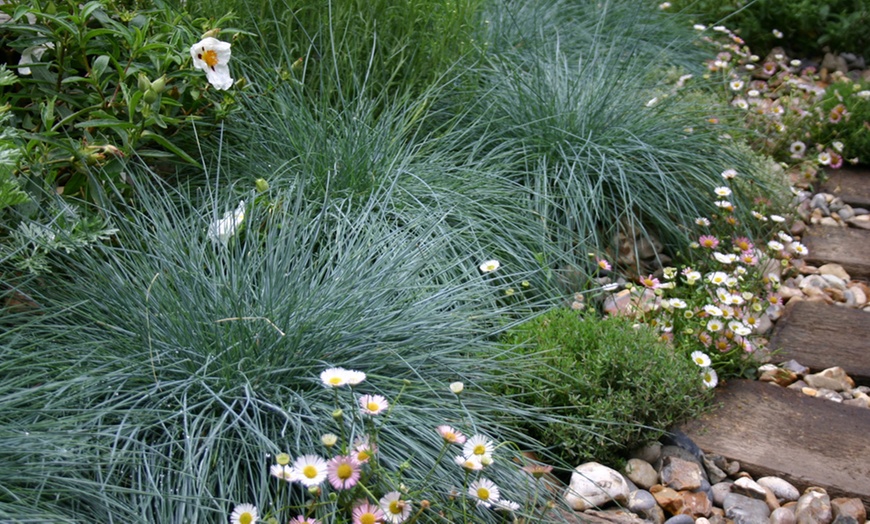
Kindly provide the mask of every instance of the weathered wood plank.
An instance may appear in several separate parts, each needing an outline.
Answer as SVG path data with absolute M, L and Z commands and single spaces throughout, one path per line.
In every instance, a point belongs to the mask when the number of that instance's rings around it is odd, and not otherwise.
M 826 170 L 827 180 L 821 185 L 821 191 L 836 194 L 846 203 L 854 207 L 870 208 L 870 170 L 859 168 L 843 168 L 836 170 Z
M 815 372 L 834 366 L 840 366 L 859 384 L 870 385 L 870 313 L 859 310 L 831 305 L 820 302 L 809 302 L 803 301 L 788 305 L 784 316 L 778 320 L 770 340 L 769 348 L 780 351 L 771 357 L 775 363 L 793 359 L 810 368 Z
M 780 476 L 793 484 L 802 492 L 808 486 L 824 487 L 832 497 L 840 496 L 861 498 L 866 508 L 870 508 L 870 410 L 803 395 L 799 392 L 761 382 L 746 380 L 732 380 L 717 389 L 715 398 L 716 408 L 706 415 L 682 425 L 679 429 L 684 432 L 706 453 L 722 455 L 730 460 L 737 460 L 754 478 L 770 475 Z
M 840 264 L 854 278 L 870 279 L 870 231 L 851 228 L 816 226 L 809 228 L 801 240 L 810 251 L 805 261 L 811 265 L 820 265 L 831 262 Z

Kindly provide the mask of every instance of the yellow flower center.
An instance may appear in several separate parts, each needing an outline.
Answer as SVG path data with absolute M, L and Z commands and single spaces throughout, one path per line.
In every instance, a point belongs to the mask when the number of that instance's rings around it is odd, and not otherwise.
M 318 472 L 316 467 L 312 465 L 307 465 L 303 470 L 303 475 L 308 478 L 312 479 L 316 477 Z
M 483 487 L 479 487 L 477 490 L 477 495 L 479 499 L 484 500 L 484 501 L 489 499 L 490 495 L 490 493 L 488 489 Z
M 486 453 L 486 449 L 485 445 L 481 444 L 477 444 L 473 449 L 473 453 L 476 455 L 483 455 Z
M 336 473 L 339 478 L 343 480 L 349 479 L 353 473 L 353 468 L 348 464 L 342 464 L 337 467 Z
M 456 440 L 456 434 L 452 432 L 446 432 L 444 435 L 444 439 L 449 442 L 455 442 Z
M 239 520 L 240 524 L 251 524 L 253 521 L 253 516 L 250 512 L 245 512 L 240 515 Z
M 359 521 L 362 524 L 376 524 L 377 520 L 376 516 L 372 513 L 368 512 L 361 515 Z
M 329 384 L 335 386 L 341 385 L 342 381 L 340 377 L 336 376 L 332 377 L 331 376 L 328 380 Z
M 389 508 L 389 512 L 394 515 L 402 514 L 404 506 L 404 502 L 398 500 L 390 501 Z
M 357 457 L 357 461 L 358 459 L 361 463 L 369 459 L 371 455 L 368 451 L 363 450 L 358 452 Z
M 209 67 L 213 69 L 218 63 L 218 59 L 217 52 L 213 50 L 205 50 L 205 48 L 199 56 L 201 60 L 205 62 Z
M 369 402 L 368 402 L 366 408 L 370 411 L 375 412 L 379 410 L 380 406 L 377 402 L 371 401 Z

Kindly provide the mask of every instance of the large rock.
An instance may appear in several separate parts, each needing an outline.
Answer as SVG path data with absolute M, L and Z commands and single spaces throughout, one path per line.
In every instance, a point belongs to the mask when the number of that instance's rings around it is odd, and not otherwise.
M 832 367 L 815 374 L 807 375 L 804 378 L 808 385 L 817 389 L 827 389 L 835 391 L 846 391 L 855 387 L 854 381 L 848 376 L 843 368 L 839 367 Z
M 758 484 L 771 490 L 780 502 L 788 502 L 798 500 L 800 493 L 792 484 L 778 477 L 768 476 L 766 477 L 762 477 L 757 480 Z
M 770 524 L 796 524 L 795 514 L 791 508 L 781 507 L 774 510 L 771 514 L 769 518 Z
M 854 518 L 857 522 L 862 523 L 867 520 L 867 514 L 862 500 L 858 498 L 836 498 L 831 501 L 832 512 L 835 519 L 841 516 L 844 516 Z
M 797 524 L 830 524 L 833 520 L 831 501 L 824 489 L 818 488 L 807 488 L 803 495 L 799 498 L 795 507 L 795 515 Z
M 700 488 L 702 479 L 704 474 L 701 465 L 696 462 L 682 459 L 676 456 L 665 456 L 662 462 L 662 467 L 660 473 L 662 485 L 663 484 L 678 491 L 685 490 L 695 490 Z
M 637 458 L 633 458 L 628 460 L 624 468 L 625 476 L 639 487 L 644 489 L 648 489 L 658 483 L 658 474 L 649 462 Z
M 590 462 L 577 466 L 574 470 L 571 477 L 570 484 L 565 494 L 565 502 L 575 510 L 580 511 L 591 508 L 604 506 L 612 502 L 623 504 L 627 502 L 630 491 L 627 483 L 619 472 L 595 462 Z
M 764 501 L 751 498 L 735 493 L 729 493 L 723 502 L 723 508 L 727 518 L 733 520 L 735 524 L 768 524 L 769 521 L 770 511 L 767 505 Z

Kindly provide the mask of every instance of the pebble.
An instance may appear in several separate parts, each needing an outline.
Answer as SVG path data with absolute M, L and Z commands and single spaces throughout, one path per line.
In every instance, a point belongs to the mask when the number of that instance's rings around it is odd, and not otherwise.
M 735 493 L 729 493 L 723 502 L 723 507 L 726 517 L 732 520 L 737 524 L 767 524 L 769 519 L 770 511 L 766 503 L 763 501 L 748 497 Z
M 771 490 L 780 502 L 788 502 L 798 500 L 800 494 L 797 489 L 791 483 L 777 477 L 769 476 L 758 478 L 757 483 L 761 486 Z
M 644 489 L 648 489 L 652 486 L 658 483 L 658 473 L 649 462 L 638 458 L 633 458 L 626 462 L 624 470 L 627 477 L 639 487 Z
M 833 520 L 833 515 L 831 501 L 825 490 L 821 488 L 808 488 L 798 500 L 795 509 L 796 524 L 830 524 Z
M 569 486 L 565 496 L 566 503 L 575 510 L 583 510 L 599 506 L 604 506 L 611 502 L 626 503 L 629 495 L 629 489 L 627 483 L 620 473 L 610 468 L 595 462 L 589 462 L 577 466 L 572 473 Z

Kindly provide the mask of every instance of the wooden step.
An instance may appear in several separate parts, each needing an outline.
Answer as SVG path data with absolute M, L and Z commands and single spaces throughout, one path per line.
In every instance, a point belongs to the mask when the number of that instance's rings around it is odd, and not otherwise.
M 800 392 L 757 381 L 736 379 L 720 386 L 716 391 L 713 411 L 680 427 L 705 453 L 720 455 L 739 462 L 742 468 L 756 478 L 763 476 L 778 476 L 790 482 L 801 491 L 810 486 L 824 487 L 831 497 L 856 497 L 862 499 L 866 508 L 870 508 L 870 409 L 846 405 L 804 395 Z
M 769 345 L 770 349 L 779 351 L 771 357 L 775 363 L 793 359 L 816 372 L 829 367 L 840 366 L 859 384 L 870 385 L 870 313 L 859 310 L 816 302 L 801 301 L 794 303 L 789 303 L 783 316 L 776 323 Z M 866 460 L 870 465 L 870 456 Z
M 820 187 L 821 192 L 833 193 L 840 197 L 844 202 L 854 207 L 870 209 L 870 170 L 863 168 L 844 168 L 836 170 L 826 170 L 827 179 Z
M 814 226 L 809 228 L 802 238 L 802 243 L 810 250 L 805 260 L 810 265 L 818 266 L 832 262 L 840 264 L 853 279 L 870 279 L 870 231 L 852 228 Z

